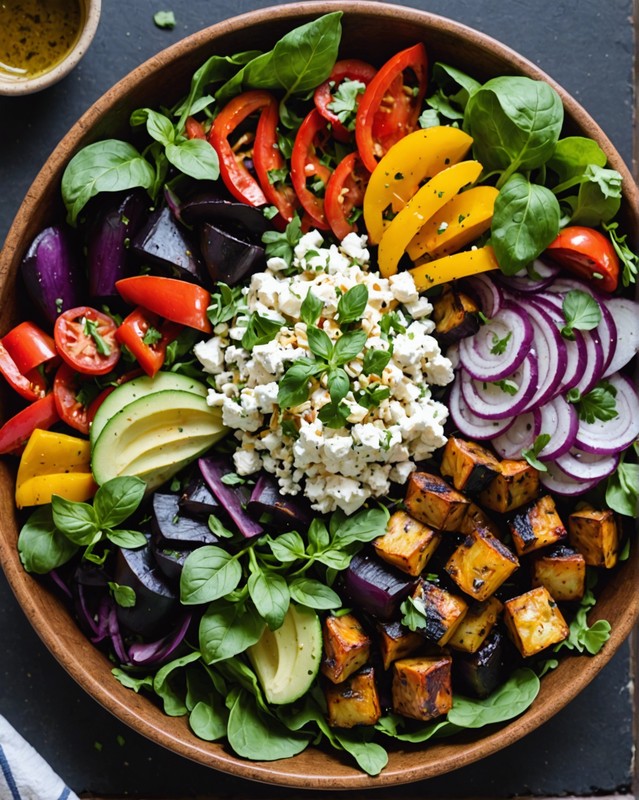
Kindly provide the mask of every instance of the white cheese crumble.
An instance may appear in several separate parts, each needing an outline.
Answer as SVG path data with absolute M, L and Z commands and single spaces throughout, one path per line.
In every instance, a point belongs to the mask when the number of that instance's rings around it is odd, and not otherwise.
M 432 304 L 418 293 L 411 275 L 406 271 L 385 279 L 370 269 L 366 237 L 350 234 L 338 245 L 324 247 L 320 232 L 310 231 L 296 244 L 292 269 L 280 258 L 269 258 L 266 271 L 253 275 L 245 295 L 249 315 L 254 312 L 280 323 L 272 339 L 247 351 L 241 344 L 248 320 L 246 316 L 216 327 L 212 338 L 196 346 L 194 353 L 216 386 L 208 391 L 208 405 L 221 407 L 224 424 L 234 430 L 238 443 L 233 459 L 238 475 L 250 475 L 263 469 L 276 476 L 283 494 L 304 493 L 314 509 L 324 514 L 341 508 L 348 515 L 360 508 L 368 498 L 387 495 L 391 482 L 405 483 L 418 462 L 446 443 L 443 428 L 447 418 L 447 407 L 431 398 L 430 384 L 445 386 L 453 380 L 452 364 L 442 353 L 433 336 Z M 310 290 L 322 306 L 316 325 L 326 333 L 333 344 L 342 336 L 338 311 L 339 298 L 359 283 L 365 285 L 369 296 L 361 318 L 352 327 L 364 329 L 368 335 L 361 352 L 343 365 L 351 385 L 343 400 L 347 422 L 340 427 L 327 427 L 317 414 L 331 400 L 325 372 L 310 379 L 308 399 L 293 408 L 279 409 L 278 394 L 281 380 L 295 360 L 315 358 L 308 345 L 307 326 L 300 317 L 302 304 Z M 380 374 L 364 374 L 364 359 L 370 351 L 391 351 L 390 359 Z M 372 404 L 369 398 L 376 389 L 384 398 Z M 392 313 L 393 326 L 384 325 L 385 316 Z

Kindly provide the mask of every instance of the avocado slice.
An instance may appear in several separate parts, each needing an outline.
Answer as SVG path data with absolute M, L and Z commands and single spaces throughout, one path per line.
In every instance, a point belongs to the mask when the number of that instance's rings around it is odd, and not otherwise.
M 221 409 L 207 406 L 205 398 L 190 391 L 167 389 L 139 397 L 121 408 L 107 421 L 92 447 L 92 472 L 97 483 L 102 484 L 112 478 L 123 475 L 134 475 L 143 479 L 151 490 L 169 479 L 190 462 L 206 451 L 228 431 L 221 421 Z
M 291 603 L 281 627 L 274 631 L 266 628 L 259 641 L 248 649 L 248 655 L 268 702 L 277 705 L 293 702 L 307 692 L 318 674 L 322 652 L 322 636 L 320 620 L 315 611 Z
M 156 391 L 174 390 L 187 391 L 206 397 L 208 390 L 204 384 L 192 378 L 176 373 L 159 371 L 153 378 L 145 375 L 135 378 L 120 385 L 108 395 L 99 407 L 92 422 L 90 430 L 90 443 L 94 444 L 108 421 L 125 406 L 137 399 L 148 395 Z

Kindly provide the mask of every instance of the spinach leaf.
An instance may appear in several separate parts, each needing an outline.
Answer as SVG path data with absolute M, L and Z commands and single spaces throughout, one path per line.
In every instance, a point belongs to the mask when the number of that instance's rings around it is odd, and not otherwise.
M 567 338 L 574 338 L 573 330 L 593 330 L 598 326 L 602 318 L 601 309 L 596 299 L 590 293 L 580 290 L 571 290 L 566 293 L 562 303 L 562 312 L 567 323 L 561 330 L 561 334 Z
M 167 663 L 159 669 L 153 680 L 153 688 L 155 692 L 162 700 L 165 713 L 170 716 L 183 716 L 188 710 L 185 703 L 186 687 L 184 676 L 178 672 L 186 666 L 200 659 L 201 655 L 197 650 Z
M 285 579 L 275 572 L 262 570 L 261 568 L 254 568 L 248 580 L 248 588 L 249 594 L 262 619 L 266 621 L 271 630 L 275 630 L 281 626 L 288 610 L 290 601 L 289 588 Z
M 593 591 L 598 579 L 597 573 L 589 568 L 586 578 L 586 590 L 580 604 L 579 609 L 570 623 L 568 637 L 553 648 L 555 652 L 562 649 L 575 650 L 580 653 L 585 650 L 592 655 L 597 654 L 601 649 L 610 636 L 611 627 L 609 622 L 605 620 L 597 620 L 590 627 L 587 618 L 588 612 L 596 605 L 596 599 Z
M 378 775 L 388 763 L 388 755 L 385 749 L 377 743 L 370 740 L 371 730 L 361 729 L 335 729 L 334 736 L 345 751 L 353 757 L 360 768 L 369 775 L 374 776 Z
M 200 621 L 199 632 L 199 644 L 203 659 L 206 664 L 211 664 L 236 656 L 258 641 L 264 629 L 264 622 L 252 604 L 219 601 L 210 605 Z
M 618 513 L 626 516 L 635 517 L 639 511 L 639 464 L 621 463 L 615 472 L 608 480 L 606 490 L 606 502 L 609 507 Z
M 607 161 L 606 155 L 595 141 L 585 137 L 573 136 L 563 138 L 558 141 L 554 151 L 546 166 L 558 176 L 559 184 L 553 188 L 554 193 L 558 193 L 579 181 L 589 167 L 593 165 L 604 167 Z
M 355 542 L 369 542 L 385 533 L 390 514 L 385 507 L 379 507 L 362 510 L 348 517 L 340 509 L 332 515 L 330 522 L 330 530 L 333 537 L 332 546 L 339 548 L 344 548 Z
M 485 699 L 479 700 L 454 695 L 452 708 L 448 714 L 448 721 L 454 725 L 465 728 L 478 728 L 486 725 L 505 721 L 513 718 L 524 712 L 532 703 L 538 694 L 540 686 L 539 678 L 534 671 L 528 668 L 521 668 L 514 671 L 506 682 Z
M 119 683 L 127 688 L 131 689 L 137 693 L 142 689 L 153 690 L 153 676 L 151 675 L 140 677 L 132 675 L 119 668 L 113 668 L 111 671 L 112 674 Z
M 376 730 L 391 738 L 412 743 L 422 743 L 430 739 L 455 734 L 459 729 L 457 726 L 453 725 L 446 719 L 433 722 L 400 732 L 397 727 L 405 725 L 405 720 L 394 715 L 388 715 L 381 718 L 375 726 Z
M 433 66 L 432 79 L 434 84 L 438 87 L 434 95 L 426 99 L 427 105 L 440 115 L 450 120 L 462 120 L 470 95 L 480 88 L 481 84 L 460 70 L 440 62 L 436 62 Z M 426 126 L 420 123 L 422 127 Z
M 196 703 L 189 715 L 189 724 L 196 736 L 206 741 L 215 741 L 221 739 L 226 735 L 228 714 L 226 709 L 220 700 L 211 699 L 210 701 L 201 700 Z
M 512 275 L 532 262 L 556 237 L 559 231 L 560 209 L 556 196 L 544 186 L 530 183 L 522 174 L 514 174 L 504 185 L 496 198 L 491 230 L 491 242 L 501 269 L 506 275 Z
M 317 580 L 301 576 L 294 579 L 289 586 L 291 598 L 301 605 L 318 610 L 326 610 L 337 609 L 341 607 L 342 603 L 340 596 L 335 592 L 323 583 Z
M 18 549 L 21 561 L 26 571 L 38 574 L 45 574 L 68 562 L 78 550 L 78 546 L 67 537 L 58 531 L 53 521 L 51 505 L 45 505 L 35 510 L 22 527 L 18 539 Z
M 180 580 L 180 596 L 182 604 L 189 605 L 206 603 L 225 596 L 236 588 L 242 578 L 242 569 L 239 562 L 226 551 L 221 548 L 213 546 L 203 546 L 193 551 L 187 558 L 184 564 Z

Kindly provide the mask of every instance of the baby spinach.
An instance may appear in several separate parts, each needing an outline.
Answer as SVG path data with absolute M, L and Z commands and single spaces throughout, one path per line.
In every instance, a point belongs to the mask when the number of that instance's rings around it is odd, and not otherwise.
M 611 626 L 607 620 L 597 620 L 589 627 L 587 615 L 597 602 L 593 591 L 597 582 L 597 573 L 589 568 L 586 578 L 586 590 L 580 604 L 579 608 L 569 626 L 569 636 L 554 647 L 555 652 L 563 649 L 574 650 L 582 654 L 585 650 L 592 655 L 597 654 L 601 649 L 610 636 Z
M 231 602 L 221 601 L 216 603 L 211 603 L 207 610 L 201 619 L 199 629 L 199 644 L 204 662 L 210 664 L 228 659 L 243 652 L 259 640 L 264 629 L 264 621 L 251 603 Z
M 57 528 L 53 521 L 51 505 L 46 505 L 35 510 L 22 527 L 18 539 L 18 550 L 21 561 L 26 571 L 38 574 L 45 574 L 67 563 L 77 552 L 78 546 L 62 533 Z
M 437 88 L 434 94 L 426 99 L 426 103 L 437 116 L 433 124 L 440 124 L 439 117 L 453 121 L 462 120 L 470 95 L 481 87 L 480 83 L 460 70 L 440 62 L 436 62 L 433 66 L 432 81 Z M 424 125 L 420 122 L 421 127 L 429 127 Z
M 456 695 L 453 699 L 453 707 L 448 713 L 447 719 L 452 724 L 462 728 L 477 728 L 490 724 L 506 721 L 515 717 L 524 712 L 532 703 L 538 694 L 540 686 L 539 678 L 533 670 L 525 667 L 514 671 L 506 682 L 485 699 L 473 699 Z
M 609 477 L 606 487 L 606 503 L 610 508 L 618 513 L 626 516 L 635 517 L 639 514 L 639 464 L 627 463 L 622 461 L 615 472 Z
M 207 603 L 223 597 L 233 591 L 238 585 L 242 577 L 242 569 L 237 558 L 222 548 L 210 545 L 197 548 L 187 558 L 184 564 L 180 579 L 180 599 L 183 604 L 190 605 Z

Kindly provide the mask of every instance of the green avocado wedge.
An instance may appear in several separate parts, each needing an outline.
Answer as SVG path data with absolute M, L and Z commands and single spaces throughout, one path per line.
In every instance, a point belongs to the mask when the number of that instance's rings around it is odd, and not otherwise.
M 312 609 L 291 604 L 280 628 L 273 631 L 266 627 L 259 641 L 248 649 L 248 655 L 268 702 L 277 705 L 293 702 L 307 692 L 318 674 L 322 651 L 322 635 L 319 617 Z
M 92 447 L 92 470 L 96 482 L 101 485 L 112 478 L 124 475 L 138 476 L 146 482 L 148 491 L 168 480 L 191 461 L 208 450 L 212 445 L 226 434 L 227 429 L 221 421 L 221 409 L 208 407 L 205 398 L 190 391 L 167 389 L 139 397 L 121 408 L 106 422 Z
M 145 375 L 135 378 L 118 386 L 105 399 L 99 407 L 91 424 L 90 433 L 91 446 L 95 443 L 107 422 L 121 409 L 133 401 L 157 391 L 175 390 L 192 392 L 203 397 L 207 395 L 207 387 L 198 380 L 176 373 L 159 371 L 153 378 Z

